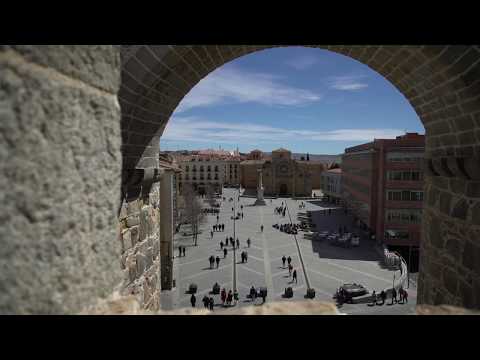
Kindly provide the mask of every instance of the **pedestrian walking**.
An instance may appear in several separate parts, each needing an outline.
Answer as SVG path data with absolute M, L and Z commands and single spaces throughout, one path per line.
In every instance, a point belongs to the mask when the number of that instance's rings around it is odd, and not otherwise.
M 232 290 L 229 290 L 227 297 L 227 305 L 230 306 L 231 306 L 232 301 L 233 299 L 233 295 Z
M 224 224 L 222 224 L 222 232 L 224 232 Z
M 223 307 L 225 305 L 226 297 L 227 297 L 226 290 L 224 287 L 221 292 L 221 299 Z
M 250 297 L 252 302 L 255 301 L 257 293 L 255 288 L 253 285 L 250 289 Z
M 377 302 L 377 298 L 375 290 L 373 290 L 372 295 L 372 305 L 375 305 Z
M 205 295 L 202 300 L 203 303 L 205 308 L 208 308 L 209 302 L 209 298 Z
M 223 250 L 223 247 L 224 245 L 222 241 L 220 243 L 221 250 Z
M 213 240 L 213 231 L 211 231 L 211 237 Z
M 190 300 L 192 307 L 195 307 L 196 302 L 196 298 L 194 294 L 192 294 Z
M 219 268 L 220 259 L 217 255 L 216 260 L 216 267 Z
M 292 282 L 295 281 L 295 283 L 298 283 L 297 278 L 297 273 L 296 269 L 294 270 L 293 271 L 293 278 Z
M 241 215 L 242 221 L 244 217 L 244 213 L 242 211 Z
M 224 258 L 226 258 L 227 254 L 227 248 L 226 247 L 223 249 L 224 253 Z
M 391 305 L 395 304 L 394 303 L 394 302 L 397 303 L 397 293 L 394 287 L 392 289 L 392 300 Z
M 239 301 L 239 295 L 237 290 L 236 288 L 233 294 L 233 298 L 235 302 L 236 305 L 237 301 Z
M 241 255 L 241 261 L 243 265 L 244 262 L 244 252 L 242 252 Z
M 219 215 L 216 216 L 217 222 L 218 224 L 219 219 Z
M 401 285 L 398 292 L 399 298 L 398 303 L 402 303 L 403 305 L 403 288 Z
M 292 258 L 290 256 L 287 258 L 287 262 L 289 266 L 290 265 L 292 261 Z
M 386 294 L 384 290 L 382 290 L 380 294 L 380 295 L 382 301 L 381 305 L 384 305 L 386 298 Z
M 282 260 L 282 265 L 284 269 L 285 267 L 286 258 L 285 255 L 284 255 L 281 260 Z
M 403 290 L 403 298 L 406 303 L 408 303 L 408 292 L 405 290 Z
M 249 237 L 247 240 L 247 247 L 250 248 L 251 241 Z
M 240 247 L 240 243 L 238 237 L 236 241 L 237 249 L 241 248 Z
M 245 262 L 249 263 L 248 262 L 248 252 L 245 251 L 245 256 L 244 254 L 245 260 Z
M 179 255 L 177 256 L 181 257 L 182 255 L 182 250 L 181 246 L 178 247 Z
M 212 297 L 211 296 L 208 300 L 209 309 L 212 311 L 214 310 L 214 298 Z
M 292 275 L 292 271 L 293 267 L 290 263 L 288 266 L 289 274 L 290 277 Z
M 263 232 L 264 227 L 262 223 L 261 228 L 261 232 Z
M 186 255 L 186 247 L 182 247 L 183 257 L 187 256 Z

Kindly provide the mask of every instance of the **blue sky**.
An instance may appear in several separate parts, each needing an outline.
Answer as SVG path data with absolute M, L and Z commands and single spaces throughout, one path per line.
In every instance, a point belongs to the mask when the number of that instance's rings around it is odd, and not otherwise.
M 260 51 L 231 61 L 208 75 L 193 88 L 180 103 L 169 122 L 160 141 L 162 150 L 221 148 L 232 150 L 238 146 L 240 151 L 247 152 L 256 148 L 267 152 L 283 146 L 297 153 L 328 154 L 340 154 L 347 147 L 371 141 L 375 138 L 392 138 L 406 131 L 424 133 L 424 128 L 412 107 L 400 92 L 383 77 L 365 65 L 345 56 L 324 50 L 301 47 L 285 47 Z

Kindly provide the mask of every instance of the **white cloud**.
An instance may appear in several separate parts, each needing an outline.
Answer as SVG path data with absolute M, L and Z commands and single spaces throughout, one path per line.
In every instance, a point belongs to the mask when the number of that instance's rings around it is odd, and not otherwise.
M 308 90 L 290 86 L 282 83 L 280 77 L 269 74 L 248 72 L 231 66 L 226 66 L 217 70 L 199 82 L 187 95 L 181 102 L 176 110 L 176 114 L 193 108 L 223 104 L 228 103 L 245 103 L 252 102 L 267 105 L 274 105 L 295 106 L 302 105 L 321 100 L 322 95 Z
M 319 58 L 314 56 L 309 55 L 305 55 L 303 56 L 299 56 L 295 58 L 290 59 L 285 63 L 288 65 L 298 70 L 304 70 L 309 68 L 314 65 L 318 62 Z
M 366 76 L 364 75 L 357 75 L 355 76 L 338 76 L 329 78 L 328 82 L 330 88 L 338 90 L 347 91 L 353 91 L 363 89 L 369 86 L 364 82 L 359 81 Z
M 161 140 L 170 141 L 184 141 L 214 143 L 247 144 L 259 145 L 263 143 L 280 142 L 288 142 L 294 139 L 297 141 L 307 140 L 314 141 L 361 141 L 366 142 L 373 141 L 374 138 L 392 138 L 404 134 L 404 131 L 399 129 L 343 129 L 327 131 L 293 130 L 274 127 L 245 122 L 231 123 L 205 120 L 197 117 L 174 117 L 169 121 Z

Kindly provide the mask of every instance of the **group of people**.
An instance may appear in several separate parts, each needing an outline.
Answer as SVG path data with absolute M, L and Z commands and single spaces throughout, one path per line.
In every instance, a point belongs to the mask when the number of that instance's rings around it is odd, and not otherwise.
M 400 286 L 398 293 L 399 299 L 397 299 L 397 290 L 394 288 L 392 288 L 392 299 L 391 306 L 395 303 L 403 304 L 404 303 L 408 303 L 408 293 L 404 288 L 403 290 L 403 286 Z M 383 289 L 379 295 L 379 297 L 382 302 L 380 305 L 384 305 L 387 296 L 385 291 Z M 378 305 L 377 296 L 375 292 L 376 291 L 373 291 L 372 296 L 372 300 L 373 304 Z
M 294 224 L 290 223 L 291 224 L 275 224 L 272 226 L 282 232 L 284 232 L 290 234 L 298 234 L 299 229 L 303 227 L 302 226 L 298 224 Z
M 274 210 L 274 212 L 276 215 L 280 215 L 284 217 L 285 217 L 286 213 L 286 205 L 284 208 L 283 203 L 282 201 L 282 206 L 278 207 L 277 206 Z
M 220 259 L 218 256 L 211 255 L 209 258 L 210 269 L 214 269 L 213 268 L 216 262 L 216 268 L 218 268 L 219 267 Z
M 241 254 L 241 259 L 242 263 L 247 262 L 248 262 L 248 255 L 247 251 L 243 251 Z
M 289 276 L 292 276 L 292 282 L 298 283 L 297 273 L 296 269 L 293 268 L 292 261 L 292 259 L 289 255 L 287 259 L 284 254 L 281 260 L 282 260 L 282 264 L 283 268 L 285 268 L 285 264 L 287 261 L 288 265 Z
M 209 297 L 206 295 L 205 295 L 202 300 L 204 307 L 212 311 L 214 310 L 214 301 L 213 297 Z M 195 307 L 195 301 L 192 302 L 192 307 Z M 192 293 L 192 297 L 194 298 L 194 296 Z
M 221 224 L 212 225 L 213 232 L 223 232 L 225 227 L 225 226 L 223 223 Z
M 178 249 L 179 253 L 179 257 L 182 257 L 182 253 L 184 258 L 186 255 L 185 256 L 186 248 L 183 246 L 179 246 Z
M 233 301 L 233 300 L 238 301 L 239 300 L 238 296 L 238 292 L 236 289 L 233 293 L 230 289 L 227 294 L 225 287 L 223 288 L 220 294 L 221 299 L 223 307 L 224 306 L 231 306 Z
M 253 285 L 250 289 L 249 295 L 248 296 L 251 300 L 253 303 L 257 297 L 261 297 L 262 299 L 262 303 L 265 303 L 267 295 L 267 293 L 266 291 L 262 291 L 258 292 L 257 291 Z
M 220 213 L 220 209 L 216 208 L 204 208 L 203 211 L 203 213 L 213 215 L 218 214 Z

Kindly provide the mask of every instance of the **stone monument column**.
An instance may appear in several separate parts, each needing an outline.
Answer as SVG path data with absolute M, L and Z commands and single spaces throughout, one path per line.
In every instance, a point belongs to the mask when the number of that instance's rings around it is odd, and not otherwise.
M 264 193 L 262 173 L 262 169 L 260 168 L 261 169 L 257 169 L 258 175 L 257 195 L 257 200 L 256 200 L 254 205 L 266 205 L 264 198 Z

